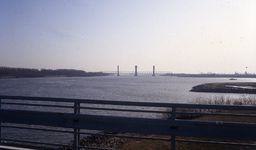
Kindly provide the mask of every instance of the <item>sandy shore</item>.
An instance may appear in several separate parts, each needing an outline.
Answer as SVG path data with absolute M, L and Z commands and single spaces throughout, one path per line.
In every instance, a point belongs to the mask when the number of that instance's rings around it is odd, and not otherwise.
M 232 83 L 208 83 L 199 85 L 192 87 L 191 92 L 206 92 L 223 93 L 241 93 L 256 94 L 256 82 L 236 82 Z

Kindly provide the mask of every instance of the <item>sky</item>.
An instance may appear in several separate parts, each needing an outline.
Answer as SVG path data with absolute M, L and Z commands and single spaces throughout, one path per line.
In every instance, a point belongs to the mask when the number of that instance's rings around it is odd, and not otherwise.
M 153 0 L 44 0 L 0 0 L 0 66 L 25 68 L 68 69 L 77 69 L 87 71 L 115 71 L 118 64 L 121 71 L 133 71 L 136 64 L 138 67 L 138 71 L 151 71 L 154 65 L 157 71 L 169 71 L 175 73 L 246 73 L 256 73 L 256 0 L 163 0 L 159 1 Z

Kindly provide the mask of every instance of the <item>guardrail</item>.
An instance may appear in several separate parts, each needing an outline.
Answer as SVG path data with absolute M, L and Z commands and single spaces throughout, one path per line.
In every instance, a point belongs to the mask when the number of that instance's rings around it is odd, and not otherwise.
M 177 115 L 211 115 L 224 116 L 247 117 L 256 117 L 254 114 L 238 114 L 216 113 L 210 113 L 204 110 L 220 109 L 223 110 L 237 110 L 256 111 L 256 106 L 250 106 L 211 105 L 191 104 L 157 103 L 118 101 L 95 100 L 85 99 L 51 98 L 41 97 L 4 96 L 0 96 L 0 123 L 10 123 L 19 124 L 38 125 L 65 128 L 63 129 L 71 129 L 74 131 L 66 130 L 60 130 L 41 128 L 27 127 L 23 127 L 8 125 L 1 125 L 0 132 L 0 141 L 24 143 L 35 145 L 71 147 L 75 150 L 83 148 L 90 149 L 108 149 L 106 148 L 96 148 L 80 145 L 80 135 L 85 134 L 91 134 L 91 133 L 79 131 L 81 129 L 107 131 L 127 132 L 145 134 L 170 135 L 172 139 L 131 136 L 123 136 L 126 138 L 132 138 L 170 141 L 171 149 L 175 150 L 175 142 L 187 142 L 200 143 L 219 144 L 245 146 L 256 146 L 256 144 L 246 143 L 232 143 L 208 141 L 201 141 L 176 139 L 176 136 L 216 138 L 244 140 L 256 141 L 256 123 L 247 123 L 206 121 L 186 120 L 176 119 Z M 26 141 L 18 139 L 9 139 L 1 136 L 1 131 L 7 128 L 14 128 L 56 132 L 61 132 L 73 134 L 73 145 L 52 143 L 46 143 L 38 141 Z M 109 115 L 98 115 L 88 114 L 88 111 L 80 111 L 83 110 L 96 110 L 120 112 L 150 113 L 171 114 L 171 118 L 169 119 L 122 116 L 114 116 L 115 112 Z M 30 110 L 26 107 L 30 107 L 55 108 L 68 109 L 69 112 L 65 111 L 59 112 L 49 111 L 45 111 L 45 109 L 35 110 Z M 182 108 L 187 108 L 188 110 L 195 109 L 200 111 L 189 112 L 179 111 Z M 15 108 L 14 110 L 12 106 L 26 106 L 25 110 Z M 123 137 L 119 135 L 104 135 L 107 136 Z M 127 107 L 132 106 L 128 110 Z

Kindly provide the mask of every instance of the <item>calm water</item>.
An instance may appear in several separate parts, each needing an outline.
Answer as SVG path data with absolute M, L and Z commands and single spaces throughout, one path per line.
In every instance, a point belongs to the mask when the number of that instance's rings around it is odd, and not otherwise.
M 226 94 L 204 93 L 200 93 L 188 92 L 193 86 L 204 83 L 217 82 L 255 82 L 255 79 L 239 79 L 235 81 L 231 81 L 227 78 L 183 78 L 163 76 L 140 76 L 136 77 L 132 76 L 108 76 L 106 77 L 71 77 L 49 78 L 35 78 L 13 79 L 0 79 L 0 95 L 25 96 L 50 97 L 73 98 L 85 99 L 108 100 L 126 101 L 147 102 L 181 103 L 192 103 L 198 99 L 214 99 L 220 97 L 235 99 L 247 97 L 256 99 L 256 94 Z M 25 130 L 3 128 L 2 137 L 15 138 L 20 138 L 26 140 L 36 140 L 44 142 L 58 143 L 67 144 L 72 139 L 72 135 L 48 133 L 46 132 L 33 132 Z M 92 111 L 87 114 L 104 114 L 107 112 L 94 112 Z M 43 109 L 41 108 L 28 108 L 24 107 L 23 109 Z M 9 106 L 3 106 L 3 108 L 9 108 Z M 52 111 L 50 107 L 47 111 Z M 160 117 L 158 116 L 149 116 L 152 117 Z M 17 109 L 17 107 L 13 107 L 11 108 Z M 127 114 L 131 116 L 135 114 Z M 136 117 L 142 117 L 140 116 L 135 116 Z

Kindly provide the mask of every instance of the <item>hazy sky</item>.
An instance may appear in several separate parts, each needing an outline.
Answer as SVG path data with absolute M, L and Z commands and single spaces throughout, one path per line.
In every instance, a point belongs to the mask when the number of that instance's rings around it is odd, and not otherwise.
M 0 66 L 14 67 L 58 69 L 79 69 L 87 71 L 115 71 L 118 64 L 121 71 L 130 71 L 134 70 L 134 66 L 138 64 L 138 71 L 148 71 L 152 70 L 152 65 L 156 65 L 156 70 L 169 71 L 176 73 L 197 73 L 206 72 L 225 73 L 243 72 L 256 73 L 256 0 L 158 0 L 73 0 L 0 0 Z

